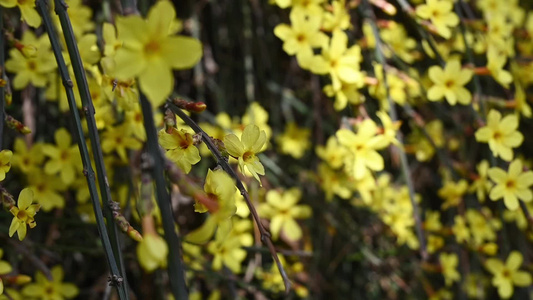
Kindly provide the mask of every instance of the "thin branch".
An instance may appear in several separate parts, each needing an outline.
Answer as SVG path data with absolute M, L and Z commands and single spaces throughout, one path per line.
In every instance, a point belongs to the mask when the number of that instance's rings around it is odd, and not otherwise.
M 181 261 L 181 242 L 175 231 L 175 223 L 172 213 L 172 208 L 170 204 L 170 197 L 164 175 L 164 159 L 159 147 L 158 139 L 153 114 L 152 106 L 144 94 L 140 92 L 141 106 L 144 126 L 147 138 L 146 143 L 146 152 L 152 161 L 152 165 L 151 172 L 155 182 L 156 190 L 156 199 L 161 212 L 161 216 L 164 232 L 164 237 L 169 246 L 168 265 L 168 273 L 170 280 L 171 289 L 175 299 L 188 299 L 188 294 L 185 281 L 185 277 L 183 265 Z
M 236 180 L 237 187 L 244 198 L 246 203 L 261 234 L 261 240 L 268 248 L 274 260 L 283 279 L 285 287 L 285 293 L 288 294 L 291 288 L 291 284 L 287 274 L 277 254 L 273 244 L 270 238 L 270 234 L 263 225 L 257 212 L 251 201 L 248 193 L 239 177 L 223 156 L 207 133 L 200 128 L 197 123 L 184 113 L 181 109 L 171 102 L 167 102 L 169 108 L 175 113 L 188 125 L 197 133 L 200 134 L 204 142 L 216 159 L 218 163 L 222 168 L 225 171 Z
M 81 98 L 86 119 L 89 136 L 93 155 L 95 162 L 98 183 L 100 188 L 100 192 L 103 205 L 103 210 L 105 217 L 108 221 L 106 225 L 111 243 L 111 245 L 122 279 L 123 292 L 127 294 L 127 280 L 122 258 L 122 252 L 120 246 L 118 229 L 114 221 L 112 208 L 117 204 L 112 200 L 104 161 L 97 127 L 94 115 L 95 111 L 86 77 L 85 72 L 69 16 L 67 12 L 68 5 L 62 0 L 55 0 L 55 11 L 59 18 L 74 73 L 78 86 L 79 93 Z
M 43 20 L 44 26 L 48 34 L 65 89 L 72 117 L 74 119 L 77 141 L 84 168 L 84 175 L 86 176 L 100 237 L 105 251 L 107 260 L 112 276 L 112 284 L 116 285 L 120 299 L 129 299 L 126 290 L 123 277 L 121 275 L 107 231 L 101 208 L 95 180 L 95 174 L 92 168 L 87 145 L 86 145 L 80 116 L 76 106 L 73 88 L 73 84 L 69 74 L 67 66 L 62 55 L 61 47 L 53 24 L 49 15 L 48 8 L 44 0 L 38 0 L 35 5 Z M 69 20 L 63 16 L 61 24 L 68 23 L 63 26 L 64 31 L 69 28 L 72 33 Z M 66 38 L 68 44 L 75 43 L 72 39 Z M 61 4 L 56 1 L 56 7 L 65 4 Z M 113 223 L 111 218 L 109 223 Z M 74 66 L 77 63 L 73 62 Z

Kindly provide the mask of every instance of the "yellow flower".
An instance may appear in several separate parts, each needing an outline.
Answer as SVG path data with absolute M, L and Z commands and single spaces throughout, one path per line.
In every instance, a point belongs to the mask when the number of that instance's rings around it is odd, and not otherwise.
M 50 176 L 46 174 L 40 169 L 35 169 L 30 173 L 28 175 L 28 186 L 33 190 L 34 197 L 41 206 L 43 210 L 47 212 L 55 208 L 63 208 L 65 205 L 65 200 L 61 192 L 63 192 L 67 187 L 63 181 L 59 176 Z
M 212 237 L 218 226 L 217 235 L 217 239 L 226 237 L 231 230 L 232 226 L 231 217 L 236 213 L 235 196 L 235 185 L 233 179 L 226 173 L 222 170 L 213 171 L 208 170 L 204 187 L 207 198 L 203 203 L 197 199 L 195 206 L 195 211 L 203 213 L 209 211 L 209 216 L 201 227 L 187 235 L 186 240 L 189 242 L 199 244 L 204 243 Z
M 293 188 L 282 193 L 275 190 L 270 190 L 266 196 L 266 203 L 262 203 L 259 207 L 259 213 L 265 218 L 270 219 L 270 231 L 274 240 L 277 240 L 282 230 L 287 238 L 292 241 L 298 241 L 302 236 L 302 231 L 295 219 L 305 219 L 310 217 L 312 212 L 310 207 L 307 205 L 299 205 L 295 204 L 301 199 L 301 191 L 296 188 Z
M 17 90 L 24 89 L 29 83 L 36 87 L 44 87 L 47 81 L 47 77 L 57 66 L 53 55 L 50 50 L 50 46 L 43 41 L 43 37 L 36 39 L 31 31 L 27 31 L 23 37 L 23 43 L 27 46 L 35 47 L 34 48 L 36 52 L 31 55 L 23 50 L 20 50 L 15 47 L 11 48 L 9 52 L 10 58 L 6 61 L 5 66 L 6 70 L 17 74 L 13 80 L 13 87 Z M 28 44 L 29 40 L 36 44 Z
M 257 180 L 261 183 L 258 175 L 264 175 L 264 168 L 256 154 L 262 151 L 267 140 L 265 131 L 259 129 L 259 127 L 251 123 L 250 125 L 246 126 L 243 132 L 240 140 L 235 134 L 230 134 L 224 137 L 224 143 L 229 154 L 230 155 L 238 160 L 240 172 L 246 174 L 246 170 Z
M 31 0 L 0 0 L 0 5 L 9 8 L 17 6 L 19 7 L 21 14 L 21 19 L 26 22 L 29 26 L 36 28 L 41 25 L 41 19 L 39 15 L 35 9 L 35 1 Z
M 48 280 L 45 275 L 38 271 L 35 276 L 35 283 L 30 283 L 23 288 L 22 293 L 27 297 L 34 299 L 50 300 L 48 299 L 60 300 L 73 298 L 77 296 L 79 292 L 78 288 L 73 283 L 63 283 L 64 273 L 61 266 L 56 266 L 51 269 L 52 281 Z
M 474 181 L 470 187 L 468 192 L 476 192 L 477 197 L 480 202 L 484 202 L 486 197 L 486 196 L 492 187 L 492 183 L 488 179 L 488 174 L 489 164 L 487 160 L 482 160 L 476 167 L 478 174 Z
M 4 275 L 9 273 L 12 272 L 13 269 L 11 265 L 6 261 L 0 260 L 0 275 Z M 3 293 L 4 286 L 3 283 L 1 276 L 0 279 L 0 299 L 2 299 L 3 300 L 1 296 Z M 3 249 L 0 248 L 0 259 L 2 258 L 3 254 Z
M 458 182 L 446 181 L 444 185 L 438 192 L 438 196 L 446 201 L 442 204 L 442 209 L 447 209 L 453 206 L 458 206 L 461 201 L 468 188 L 468 184 L 466 180 L 461 180 Z
M 511 161 L 513 157 L 513 152 L 511 148 L 515 148 L 521 145 L 523 141 L 523 134 L 517 131 L 519 123 L 516 115 L 510 115 L 506 116 L 502 119 L 500 112 L 496 110 L 491 110 L 487 117 L 487 125 L 477 130 L 475 134 L 476 140 L 479 142 L 483 142 L 488 143 L 491 150 L 495 157 L 499 156 L 506 161 Z
M 488 170 L 488 174 L 491 180 L 495 182 L 496 185 L 491 189 L 489 196 L 493 201 L 503 198 L 506 207 L 510 210 L 516 210 L 519 205 L 518 199 L 528 202 L 533 199 L 533 194 L 530 189 L 531 185 L 533 185 L 533 171 L 523 172 L 522 168 L 523 166 L 521 161 L 518 159 L 510 163 L 508 173 L 498 167 L 494 167 Z
M 199 162 L 201 158 L 197 147 L 193 143 L 192 135 L 184 130 L 179 130 L 173 127 L 169 127 L 166 132 L 164 129 L 159 132 L 159 143 L 166 151 L 166 156 L 181 168 L 185 173 L 189 173 L 193 164 L 195 164 Z
M 476 210 L 472 209 L 468 209 L 465 215 L 467 221 L 471 229 L 471 234 L 473 239 L 473 243 L 476 247 L 482 245 L 484 241 L 496 241 L 496 227 L 490 218 L 485 216 L 481 213 Z
M 338 169 L 342 166 L 344 162 L 344 158 L 347 153 L 347 149 L 341 146 L 338 140 L 335 136 L 330 136 L 327 141 L 325 146 L 320 145 L 316 147 L 316 152 L 318 157 L 327 162 L 330 167 L 334 169 Z
M 281 24 L 275 27 L 274 34 L 284 42 L 283 49 L 288 55 L 296 55 L 299 64 L 302 68 L 307 69 L 311 66 L 311 60 L 313 56 L 313 48 L 321 47 L 327 43 L 328 38 L 324 33 L 320 31 L 321 21 L 321 17 L 316 15 L 308 15 L 302 10 L 292 10 L 290 16 L 291 26 L 285 24 Z
M 470 103 L 472 98 L 471 93 L 463 86 L 470 81 L 473 75 L 473 70 L 462 69 L 459 60 L 450 60 L 443 69 L 439 66 L 431 66 L 429 69 L 429 77 L 433 83 L 427 94 L 428 99 L 432 101 L 437 101 L 445 97 L 450 105 L 454 105 L 458 102 L 461 104 L 466 105 Z
M 172 91 L 174 80 L 172 69 L 183 69 L 192 67 L 198 62 L 202 54 L 202 45 L 198 40 L 183 36 L 170 36 L 172 23 L 175 18 L 175 9 L 170 1 L 159 1 L 150 10 L 146 21 L 139 16 L 117 17 L 118 38 L 123 41 L 122 47 L 117 50 L 115 57 L 115 66 L 114 75 L 120 80 L 126 80 L 134 77 L 138 77 L 140 89 L 155 106 L 161 105 Z
M 378 131 L 377 125 L 370 119 L 365 119 L 359 126 L 357 134 L 347 129 L 339 129 L 336 134 L 340 144 L 346 147 L 349 151 L 349 155 L 345 157 L 345 163 L 349 171 L 351 171 L 350 175 L 357 179 L 363 178 L 367 173 L 369 169 L 375 171 L 383 170 L 384 166 L 383 157 L 376 151 L 387 146 L 387 140 L 381 135 L 377 135 Z
M 445 282 L 446 286 L 450 286 L 454 281 L 459 281 L 461 278 L 460 274 L 458 273 L 456 269 L 458 264 L 458 258 L 456 254 L 450 253 L 451 254 L 442 253 L 439 257 L 439 261 L 442 268 L 442 272 L 445 279 Z
M 13 206 L 10 210 L 14 217 L 11 223 L 9 230 L 9 236 L 11 237 L 16 232 L 17 232 L 19 240 L 23 240 L 25 238 L 27 231 L 26 225 L 33 229 L 36 225 L 34 218 L 35 214 L 39 211 L 40 205 L 36 204 L 32 204 L 33 200 L 33 193 L 30 188 L 25 188 L 20 192 L 18 200 L 18 206 Z
M 513 294 L 514 290 L 513 286 L 528 287 L 532 282 L 532 276 L 526 271 L 520 271 L 519 269 L 523 261 L 523 257 L 521 253 L 517 251 L 512 251 L 504 264 L 501 260 L 494 258 L 487 259 L 485 266 L 493 276 L 492 283 L 493 286 L 497 287 L 499 296 L 505 299 L 510 298 Z
M 235 236 L 231 236 L 225 239 L 217 239 L 211 242 L 207 247 L 209 252 L 214 255 L 212 266 L 213 270 L 221 270 L 222 266 L 226 266 L 234 273 L 240 273 L 242 261 L 246 258 L 246 251 L 242 247 L 241 240 Z
M 163 238 L 156 234 L 145 234 L 141 242 L 137 246 L 137 255 L 139 262 L 141 266 L 145 271 L 149 273 L 155 270 L 160 267 L 166 267 L 167 263 L 168 250 L 168 246 Z
M 447 39 L 451 37 L 451 31 L 449 27 L 453 27 L 459 24 L 459 19 L 457 15 L 452 11 L 453 7 L 453 2 L 449 1 L 442 0 L 426 0 L 426 4 L 422 4 L 416 7 L 416 14 L 421 18 L 430 20 L 436 28 L 437 32 L 443 37 Z
M 466 224 L 465 218 L 460 215 L 456 215 L 454 218 L 454 224 L 452 228 L 452 232 L 454 233 L 456 240 L 458 243 L 462 243 L 469 240 L 470 238 L 470 232 Z
M 277 137 L 277 141 L 279 145 L 281 153 L 288 154 L 297 159 L 302 158 L 305 152 L 310 146 L 310 140 L 311 130 L 306 128 L 300 128 L 293 122 L 291 122 L 286 125 L 284 133 Z
M 513 77 L 509 71 L 503 69 L 507 62 L 507 56 L 499 51 L 498 51 L 496 47 L 489 47 L 487 54 L 487 67 L 496 81 L 504 86 L 504 87 L 509 88 L 509 84 L 513 81 Z
M 133 137 L 131 128 L 128 123 L 124 123 L 118 126 L 109 128 L 104 132 L 102 140 L 102 149 L 104 153 L 110 153 L 116 151 L 123 163 L 128 160 L 127 155 L 127 149 L 139 150 L 142 146 L 142 143 L 134 137 Z
M 351 24 L 349 11 L 346 8 L 345 4 L 345 0 L 341 0 L 337 1 L 331 1 L 330 11 L 324 11 L 323 16 L 322 29 L 326 31 L 345 30 L 349 28 Z
M 330 42 L 323 46 L 321 54 L 313 57 L 311 71 L 316 74 L 329 74 L 331 78 L 333 90 L 337 90 L 341 88 L 342 83 L 355 84 L 359 87 L 364 86 L 364 78 L 363 74 L 360 70 L 360 62 L 362 61 L 361 50 L 358 45 L 354 45 L 347 49 L 348 41 L 348 37 L 346 33 L 340 30 L 334 31 Z
M 12 151 L 10 150 L 2 150 L 0 153 L 0 181 L 4 180 L 6 176 L 6 173 L 10 170 L 11 166 L 11 159 L 13 155 Z
M 51 145 L 49 144 L 43 145 L 43 153 L 51 159 L 45 164 L 44 170 L 48 175 L 60 174 L 61 178 L 66 185 L 73 183 L 79 170 L 81 173 L 82 166 L 80 153 L 77 145 L 71 145 L 71 137 L 69 132 L 64 128 L 60 128 L 55 133 L 55 139 L 57 146 Z

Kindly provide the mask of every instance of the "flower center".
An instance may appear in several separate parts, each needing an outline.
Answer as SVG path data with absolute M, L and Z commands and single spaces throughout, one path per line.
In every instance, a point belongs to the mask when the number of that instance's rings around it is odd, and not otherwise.
M 17 212 L 17 217 L 19 220 L 26 221 L 27 217 L 28 217 L 26 211 L 24 210 L 19 210 L 18 214 Z
M 247 162 L 253 159 L 254 155 L 254 153 L 250 151 L 248 151 L 243 154 L 243 159 L 246 163 Z
M 63 161 L 67 161 L 70 157 L 70 155 L 68 151 L 62 151 L 60 157 L 61 160 Z
M 298 42 L 301 42 L 302 43 L 306 41 L 306 36 L 303 34 L 299 34 L 298 36 L 297 34 L 296 40 L 297 38 Z
M 146 53 L 149 57 L 150 56 L 157 54 L 160 50 L 160 44 L 156 41 L 151 41 L 145 45 L 144 49 L 145 55 Z
M 506 188 L 509 189 L 515 189 L 516 185 L 516 182 L 513 180 L 508 180 L 505 185 L 506 185 Z
M 454 86 L 454 81 L 452 80 L 448 80 L 445 82 L 445 86 L 448 88 L 452 88 L 450 87 Z
M 35 71 L 37 66 L 35 62 L 36 61 L 28 61 L 27 65 L 29 70 L 34 71 Z

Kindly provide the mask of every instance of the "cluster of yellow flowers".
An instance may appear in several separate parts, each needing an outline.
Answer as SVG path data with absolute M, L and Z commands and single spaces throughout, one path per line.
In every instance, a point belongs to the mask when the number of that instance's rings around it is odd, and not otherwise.
M 275 5 L 290 10 L 290 24 L 279 24 L 273 32 L 283 41 L 283 50 L 290 56 L 295 55 L 298 66 L 315 74 L 328 76 L 324 94 L 334 98 L 333 108 L 358 117 L 342 119 L 336 134 L 328 138 L 326 144 L 317 146 L 316 153 L 323 161 L 318 168 L 318 181 L 329 202 L 336 197 L 373 209 L 397 238 L 397 242 L 418 250 L 422 238 L 429 254 L 438 256 L 446 284 L 442 290 L 430 290 L 429 295 L 433 300 L 453 295 L 447 287 L 460 279 L 457 254 L 446 252 L 452 242 L 447 236 L 453 234 L 457 242 L 487 259 L 485 265 L 502 299 L 511 297 L 514 286 L 528 286 L 532 277 L 521 270 L 515 277 L 523 255 L 516 251 L 511 254 L 513 272 L 495 257 L 500 249 L 495 240 L 502 228 L 501 220 L 517 222 L 531 243 L 527 215 L 533 208 L 531 187 L 533 180 L 529 161 L 516 157 L 515 151 L 524 143 L 524 136 L 520 131 L 520 117 L 530 118 L 532 114 L 525 91 L 532 81 L 530 60 L 513 59 L 517 56 L 526 57 L 531 56 L 533 13 L 528 13 L 515 1 L 480 0 L 469 5 L 462 1 L 430 0 L 417 2 L 416 8 L 405 1 L 399 1 L 406 15 L 414 20 L 423 40 L 418 44 L 404 25 L 395 21 L 396 8 L 385 1 L 291 1 L 275 0 Z M 392 180 L 398 156 L 396 150 L 386 151 L 392 143 L 420 162 L 432 161 L 436 153 L 441 164 L 442 184 L 436 193 L 442 202 L 441 210 L 452 210 L 456 217 L 451 224 L 442 225 L 440 212 L 432 210 L 434 201 L 417 194 L 410 196 L 406 185 L 399 185 Z M 489 144 L 490 151 L 478 165 L 458 162 L 466 157 L 460 144 L 473 141 Z M 459 112 L 452 108 L 458 104 L 469 107 L 476 122 L 468 129 L 457 125 L 452 130 L 445 114 Z M 356 9 L 365 11 L 370 4 L 387 16 L 377 22 L 367 14 L 368 19 L 354 19 Z M 406 125 L 390 119 L 391 108 L 388 98 L 411 118 Z M 480 83 L 497 86 L 514 100 L 491 98 L 491 93 L 481 89 Z M 465 19 L 455 11 L 470 10 L 470 5 L 482 12 L 483 20 Z M 494 201 L 503 200 L 506 209 L 494 215 L 489 203 L 484 202 L 487 196 Z M 370 56 L 368 49 L 380 51 L 386 60 L 386 66 L 378 59 L 368 68 Z M 424 208 L 426 218 L 420 225 L 416 225 L 413 204 Z M 408 135 L 405 145 L 395 138 L 400 128 Z M 483 206 L 481 213 L 472 206 L 471 193 L 475 193 L 475 202 Z M 482 63 L 472 60 L 473 55 L 483 58 Z M 415 234 L 416 226 L 424 233 L 422 237 Z M 436 111 L 426 113 L 427 106 Z M 442 106 L 444 98 L 450 106 Z M 472 291 L 471 298 L 480 296 Z M 362 24 L 361 30 L 352 24 Z M 367 65 L 363 67 L 363 54 Z M 377 101 L 377 110 L 372 101 Z M 458 123 L 467 121 L 454 119 Z

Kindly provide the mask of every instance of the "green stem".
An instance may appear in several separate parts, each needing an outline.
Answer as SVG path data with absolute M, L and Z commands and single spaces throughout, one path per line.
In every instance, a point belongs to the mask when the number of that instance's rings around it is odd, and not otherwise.
M 117 247 L 113 247 L 110 241 L 103 216 L 95 181 L 95 174 L 92 168 L 87 145 L 86 145 L 80 116 L 76 106 L 73 88 L 73 84 L 69 74 L 67 66 L 62 55 L 60 43 L 56 35 L 55 28 L 48 13 L 48 8 L 44 0 L 38 0 L 36 3 L 37 9 L 42 17 L 45 28 L 48 33 L 52 47 L 65 88 L 71 113 L 75 123 L 75 127 L 78 144 L 90 193 L 99 232 L 106 255 L 107 261 L 112 275 L 111 284 L 116 285 L 120 299 L 129 299 L 127 294 L 126 283 L 119 269 L 114 251 Z M 65 10 L 65 3 L 60 3 L 56 0 L 56 10 L 65 12 L 59 16 L 60 18 L 74 68 L 79 68 L 78 63 L 82 63 L 81 62 L 68 17 Z M 85 83 L 85 92 L 88 92 L 88 90 L 85 78 L 85 74 L 82 69 L 82 77 L 77 80 L 81 90 L 81 86 Z M 81 93 L 86 106 L 88 102 L 93 112 L 92 103 L 87 101 L 86 95 Z M 93 151 L 100 150 L 99 144 L 93 144 Z M 105 173 L 99 177 L 103 180 L 106 178 Z M 114 224 L 112 218 L 108 218 L 110 224 Z M 100 190 L 109 192 L 108 187 Z M 78 55 L 73 55 L 72 51 L 75 51 Z M 90 115 L 92 118 L 94 123 L 94 116 Z M 59 5 L 64 9 L 58 8 Z M 109 206 L 106 210 L 110 211 Z
M 408 160 L 405 151 L 399 147 L 399 149 L 401 164 L 407 187 L 408 187 L 410 201 L 413 208 L 413 216 L 415 220 L 415 226 L 420 245 L 420 253 L 423 260 L 428 259 L 428 254 L 426 250 L 426 246 L 418 205 L 415 200 L 415 192 L 409 168 Z M 370 21 L 376 42 L 376 52 L 377 60 L 383 67 L 383 80 L 386 92 L 386 96 L 390 109 L 390 115 L 392 122 L 396 122 L 398 118 L 395 105 L 391 98 L 387 77 L 386 61 L 383 52 L 378 28 L 376 22 L 377 22 L 376 17 L 370 5 L 367 0 L 363 1 L 366 7 L 366 14 Z M 403 145 L 403 138 L 399 130 L 396 134 L 396 139 Z
M 120 246 L 118 230 L 113 217 L 112 208 L 116 206 L 116 203 L 112 201 L 109 185 L 98 133 L 96 122 L 94 117 L 95 111 L 82 62 L 70 20 L 67 11 L 68 5 L 62 0 L 55 0 L 55 9 L 56 13 L 59 17 L 75 77 L 78 85 L 78 88 L 85 115 L 97 173 L 97 177 L 103 204 L 103 211 L 106 219 L 108 220 L 107 227 L 114 255 L 122 276 L 126 292 L 127 290 L 127 285 Z
M 175 299 L 188 299 L 188 294 L 184 274 L 184 269 L 181 260 L 181 245 L 180 240 L 175 231 L 175 223 L 172 213 L 172 208 L 170 204 L 170 196 L 168 191 L 163 168 L 164 164 L 164 160 L 159 146 L 153 113 L 152 105 L 145 96 L 140 91 L 141 107 L 143 115 L 143 121 L 146 132 L 147 139 L 146 144 L 146 151 L 151 160 L 152 164 L 151 173 L 155 181 L 156 191 L 156 199 L 160 209 L 165 239 L 169 246 L 168 265 L 168 273 L 170 281 L 171 290 Z
M 197 133 L 201 135 L 202 139 L 211 152 L 215 157 L 218 163 L 236 182 L 237 187 L 244 198 L 246 203 L 261 234 L 261 241 L 266 244 L 274 260 L 283 279 L 285 287 L 285 293 L 288 294 L 291 288 L 291 284 L 287 274 L 278 256 L 270 238 L 270 234 L 263 225 L 257 212 L 251 201 L 248 193 L 239 177 L 223 156 L 207 133 L 200 128 L 197 123 L 184 113 L 181 109 L 171 102 L 167 102 L 169 108 L 175 113 L 188 125 Z

